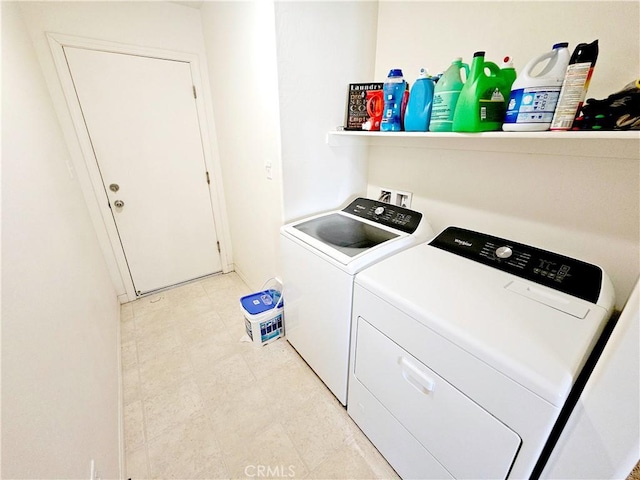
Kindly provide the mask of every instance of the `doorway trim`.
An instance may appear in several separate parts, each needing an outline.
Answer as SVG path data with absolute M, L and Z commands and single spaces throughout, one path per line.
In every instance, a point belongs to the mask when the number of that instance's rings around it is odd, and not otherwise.
M 200 70 L 198 56 L 194 54 L 124 44 L 48 32 L 46 34 L 53 59 L 55 68 L 70 117 L 80 155 L 72 155 L 74 166 L 68 165 L 71 177 L 76 173 L 110 272 L 121 304 L 138 298 L 127 264 L 123 247 L 121 243 L 91 143 L 64 53 L 64 47 L 71 47 L 185 62 L 189 64 L 196 95 L 195 102 L 206 168 L 210 173 L 210 182 L 209 195 L 212 207 L 214 227 L 220 244 L 220 257 L 223 273 L 227 273 L 233 269 L 230 244 L 230 238 L 220 164 L 216 146 L 212 143 L 215 136 L 215 127 L 212 120 L 207 119 L 207 93 L 203 86 L 208 84 L 205 73 Z

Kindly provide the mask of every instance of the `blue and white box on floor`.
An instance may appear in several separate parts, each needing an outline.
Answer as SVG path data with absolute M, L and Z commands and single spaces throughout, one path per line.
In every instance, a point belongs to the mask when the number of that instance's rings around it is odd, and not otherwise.
M 279 290 L 269 289 L 242 297 L 240 300 L 244 315 L 246 331 L 249 337 L 255 345 L 264 345 L 284 336 L 283 307 L 283 299 Z

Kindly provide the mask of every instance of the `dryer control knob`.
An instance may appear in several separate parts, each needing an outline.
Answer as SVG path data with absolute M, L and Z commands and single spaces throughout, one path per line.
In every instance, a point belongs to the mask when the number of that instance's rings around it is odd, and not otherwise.
M 384 213 L 384 207 L 380 206 L 374 210 L 374 212 L 376 215 L 380 215 Z
M 496 251 L 496 256 L 503 259 L 509 258 L 512 254 L 512 249 L 506 246 L 502 246 L 504 247 L 499 247 Z

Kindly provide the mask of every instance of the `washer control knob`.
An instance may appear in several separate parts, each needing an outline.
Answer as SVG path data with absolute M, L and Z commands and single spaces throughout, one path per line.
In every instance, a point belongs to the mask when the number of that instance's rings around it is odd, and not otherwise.
M 376 215 L 380 215 L 384 213 L 385 210 L 384 207 L 380 206 L 374 210 L 374 212 Z
M 504 259 L 509 258 L 512 254 L 513 253 L 512 249 L 506 246 L 501 246 L 503 247 L 499 247 L 496 251 L 496 256 L 502 259 Z

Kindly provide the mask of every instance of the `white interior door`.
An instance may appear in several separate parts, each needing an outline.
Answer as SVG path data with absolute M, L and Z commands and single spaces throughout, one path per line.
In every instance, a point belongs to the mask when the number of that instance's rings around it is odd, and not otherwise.
M 64 46 L 64 51 L 96 159 L 136 292 L 140 294 L 220 271 L 221 264 L 199 124 L 189 63 L 185 62 Z

